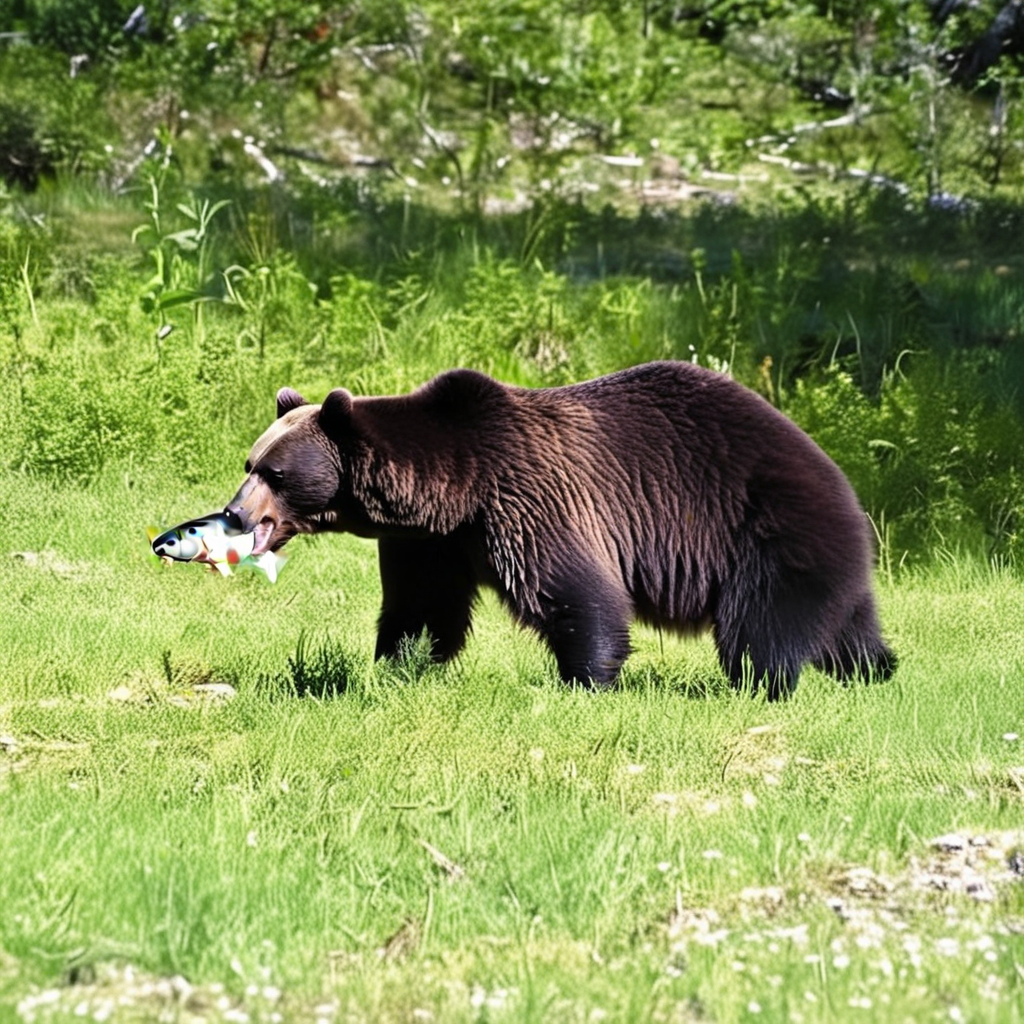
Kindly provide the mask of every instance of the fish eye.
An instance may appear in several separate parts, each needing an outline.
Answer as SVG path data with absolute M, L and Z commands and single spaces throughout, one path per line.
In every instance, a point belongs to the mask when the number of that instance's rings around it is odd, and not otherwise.
M 188 528 L 187 533 L 191 536 L 198 536 L 199 532 L 198 528 L 194 526 Z

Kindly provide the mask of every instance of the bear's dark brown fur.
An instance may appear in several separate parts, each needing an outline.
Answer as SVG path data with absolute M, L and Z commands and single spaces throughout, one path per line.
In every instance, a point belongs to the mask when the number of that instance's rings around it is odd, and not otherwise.
M 299 532 L 348 531 L 378 540 L 383 597 L 375 655 L 395 655 L 402 639 L 428 630 L 438 660 L 455 657 L 465 641 L 478 588 L 492 586 L 519 621 L 537 631 L 550 645 L 563 678 L 610 684 L 630 651 L 628 624 L 634 618 L 683 632 L 710 625 L 724 671 L 737 686 L 747 677 L 776 697 L 791 691 L 803 664 L 812 663 L 840 677 L 887 677 L 896 661 L 880 636 L 872 591 L 870 525 L 843 473 L 809 437 L 758 395 L 719 374 L 683 362 L 647 364 L 577 385 L 535 390 L 504 385 L 473 371 L 445 372 L 407 396 L 357 398 L 337 388 L 317 407 L 288 388 L 278 393 L 278 419 L 255 444 L 246 467 L 249 476 L 229 506 L 257 536 L 256 551 L 278 548 Z

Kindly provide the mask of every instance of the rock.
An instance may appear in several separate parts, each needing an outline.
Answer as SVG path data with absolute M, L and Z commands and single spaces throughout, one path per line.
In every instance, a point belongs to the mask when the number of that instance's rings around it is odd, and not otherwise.
M 198 683 L 193 686 L 193 690 L 196 695 L 216 699 L 230 699 L 237 695 L 234 687 L 226 683 L 210 682 L 212 683 Z
M 930 845 L 935 848 L 948 852 L 955 852 L 964 850 L 968 844 L 964 836 L 958 834 L 950 833 L 935 838 L 930 841 Z

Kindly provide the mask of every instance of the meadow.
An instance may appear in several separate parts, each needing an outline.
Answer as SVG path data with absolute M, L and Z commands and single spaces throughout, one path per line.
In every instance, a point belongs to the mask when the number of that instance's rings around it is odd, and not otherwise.
M 506 218 L 463 216 L 348 187 L 319 198 L 191 191 L 154 168 L 149 187 L 121 200 L 71 184 L 8 205 L 1 240 L 4 387 L 0 403 L 0 1018 L 23 1021 L 985 1021 L 1024 1020 L 1024 705 L 1024 594 L 1020 582 L 1019 263 L 1012 215 L 938 220 L 856 190 L 698 206 L 686 214 L 616 213 L 554 203 Z M 396 662 L 370 662 L 379 593 L 374 545 L 351 537 L 298 538 L 276 586 L 253 574 L 224 578 L 151 559 L 144 531 L 218 508 L 236 489 L 249 445 L 271 418 L 275 388 L 289 383 L 315 399 L 341 382 L 360 394 L 406 390 L 451 365 L 472 365 L 512 382 L 541 386 L 661 357 L 696 359 L 758 388 L 813 432 L 853 479 L 878 530 L 881 619 L 902 664 L 888 684 L 844 688 L 808 669 L 793 700 L 774 705 L 727 687 L 708 639 L 683 641 L 640 628 L 619 690 L 598 694 L 561 686 L 545 649 L 485 597 L 466 654 L 446 669 L 430 665 L 421 643 Z
M 1020 1020 L 1022 1003 L 1021 741 L 1022 592 L 1009 573 L 950 565 L 882 587 L 883 618 L 904 662 L 888 685 L 845 689 L 809 671 L 793 700 L 778 706 L 728 690 L 708 642 L 675 642 L 641 630 L 620 692 L 597 695 L 560 686 L 543 649 L 487 601 L 465 658 L 449 669 L 426 667 L 421 657 L 374 669 L 368 662 L 376 593 L 373 547 L 344 537 L 298 546 L 279 583 L 152 565 L 141 541 L 104 546 L 103 538 L 136 535 L 153 502 L 113 480 L 86 496 L 23 484 L 9 501 L 8 534 L 29 541 L 41 508 L 61 535 L 37 538 L 38 559 L 5 557 L 3 652 L 2 998 L 15 1018 L 146 1020 Z

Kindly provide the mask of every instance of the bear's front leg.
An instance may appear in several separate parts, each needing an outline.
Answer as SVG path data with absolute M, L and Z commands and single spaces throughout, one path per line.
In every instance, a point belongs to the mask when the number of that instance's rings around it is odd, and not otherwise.
M 404 638 L 416 639 L 426 629 L 432 641 L 432 654 L 435 660 L 444 662 L 454 657 L 462 650 L 471 624 L 472 607 L 478 587 L 464 543 L 454 536 L 409 539 L 403 538 L 383 538 L 378 541 L 379 563 L 383 601 L 379 619 L 375 658 L 397 656 Z
M 554 654 L 561 678 L 567 682 L 580 682 L 602 688 L 610 687 L 615 681 L 622 665 L 630 653 L 629 624 L 632 614 L 631 602 L 624 589 L 603 577 L 594 569 L 576 567 L 572 574 L 559 580 L 542 595 L 541 614 L 537 627 Z

